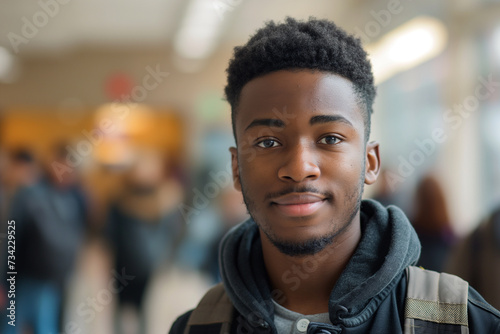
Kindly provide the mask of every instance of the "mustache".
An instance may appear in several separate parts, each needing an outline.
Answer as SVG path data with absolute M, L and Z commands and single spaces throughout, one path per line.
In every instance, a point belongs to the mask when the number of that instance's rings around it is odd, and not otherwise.
M 310 186 L 301 186 L 299 187 L 292 187 L 284 189 L 278 192 L 268 193 L 265 197 L 265 201 L 278 197 L 292 193 L 312 193 L 321 195 L 328 199 L 332 198 L 333 197 L 333 193 L 329 192 L 324 192 L 314 187 Z

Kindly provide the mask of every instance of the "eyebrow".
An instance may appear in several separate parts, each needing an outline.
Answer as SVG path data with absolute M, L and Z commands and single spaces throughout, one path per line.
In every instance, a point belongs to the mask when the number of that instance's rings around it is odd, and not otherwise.
M 344 123 L 352 127 L 354 127 L 352 123 L 346 118 L 340 115 L 316 115 L 318 116 L 314 116 L 309 120 L 310 125 L 318 124 L 322 124 L 332 122 L 339 122 Z
M 245 131 L 253 127 L 260 126 L 274 127 L 283 128 L 285 127 L 285 123 L 281 120 L 277 119 L 254 119 L 245 129 Z
M 310 125 L 321 124 L 332 122 L 341 122 L 346 124 L 352 127 L 354 127 L 350 121 L 344 117 L 340 115 L 318 115 L 313 117 L 309 120 Z M 245 131 L 253 127 L 260 126 L 283 128 L 285 127 L 285 123 L 281 120 L 277 119 L 254 119 L 245 129 Z

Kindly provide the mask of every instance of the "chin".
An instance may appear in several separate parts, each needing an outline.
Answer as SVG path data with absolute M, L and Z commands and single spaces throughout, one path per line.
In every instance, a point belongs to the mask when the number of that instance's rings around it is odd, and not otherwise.
M 304 256 L 313 255 L 320 252 L 332 243 L 335 235 L 316 237 L 298 241 L 294 240 L 290 240 L 270 239 L 271 243 L 282 253 L 286 255 L 299 257 Z
M 317 253 L 332 243 L 336 235 L 335 231 L 319 231 L 318 226 L 297 226 L 293 227 L 271 228 L 261 228 L 261 229 L 269 240 L 278 250 L 284 254 L 292 256 L 299 256 L 312 255 Z

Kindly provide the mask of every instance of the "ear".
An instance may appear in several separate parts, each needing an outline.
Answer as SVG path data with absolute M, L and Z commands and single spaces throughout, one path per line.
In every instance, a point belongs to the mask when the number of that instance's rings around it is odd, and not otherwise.
M 230 147 L 229 150 L 231 154 L 232 171 L 233 181 L 234 188 L 239 191 L 241 191 L 241 186 L 240 179 L 238 162 L 237 153 L 237 148 L 235 147 Z
M 379 152 L 379 143 L 374 141 L 367 143 L 366 150 L 365 178 L 365 184 L 370 185 L 374 183 L 377 179 L 380 171 L 380 161 L 381 163 Z

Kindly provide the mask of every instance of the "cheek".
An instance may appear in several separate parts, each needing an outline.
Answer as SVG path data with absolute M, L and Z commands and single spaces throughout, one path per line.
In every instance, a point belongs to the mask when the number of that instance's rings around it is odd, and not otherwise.
M 243 139 L 238 145 L 238 151 L 239 159 L 240 163 L 245 164 L 253 163 L 257 155 L 256 152 L 256 148 L 247 140 Z
M 263 165 L 257 166 L 259 165 L 253 165 L 247 164 L 246 166 L 242 166 L 240 170 L 241 181 L 246 185 L 248 185 L 247 189 L 254 191 L 258 191 L 262 189 L 261 184 L 266 182 L 266 173 L 265 169 Z
M 360 173 L 364 172 L 364 163 L 363 159 L 359 155 L 359 153 L 354 154 L 342 154 L 334 156 L 330 156 L 323 159 L 322 166 L 321 170 L 323 175 L 331 175 L 336 176 L 335 178 L 345 179 L 349 179 L 353 177 L 359 178 Z
M 240 161 L 240 181 L 245 192 L 249 196 L 254 200 L 258 200 L 259 197 L 265 196 L 270 189 L 278 181 L 277 174 L 271 166 L 269 160 L 264 161 L 257 158 L 250 162 L 244 162 Z
M 321 168 L 321 181 L 325 183 L 325 188 L 329 188 L 338 197 L 347 196 L 360 187 L 360 183 L 364 180 L 364 166 L 363 161 L 360 161 L 359 157 L 349 159 L 345 158 L 346 159 L 333 159 L 326 161 L 324 161 L 323 168 Z M 326 185 L 326 184 L 330 184 L 330 186 Z

